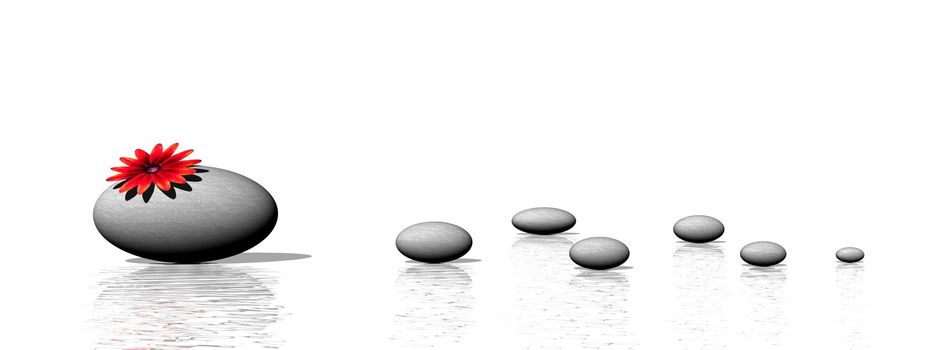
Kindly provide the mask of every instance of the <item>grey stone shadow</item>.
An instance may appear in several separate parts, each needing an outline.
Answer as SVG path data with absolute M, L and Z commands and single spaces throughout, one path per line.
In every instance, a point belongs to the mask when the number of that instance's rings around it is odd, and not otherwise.
M 616 271 L 633 269 L 633 267 L 631 266 L 620 266 L 609 269 L 599 270 L 590 269 L 577 266 L 579 267 L 575 267 L 576 270 L 587 271 Z
M 579 233 L 571 232 L 567 232 L 552 234 L 534 234 L 523 232 L 517 232 L 516 235 L 523 236 L 558 236 L 575 235 L 579 235 Z
M 725 241 L 717 240 L 709 242 L 700 243 L 684 241 L 682 240 L 678 240 L 680 241 L 676 241 L 676 243 L 683 244 L 713 244 L 728 243 Z
M 257 263 L 296 260 L 309 258 L 312 256 L 307 254 L 287 253 L 248 252 L 226 258 L 202 263 L 200 264 L 228 264 L 251 263 Z M 177 263 L 164 262 L 142 258 L 132 258 L 125 261 L 130 263 L 164 265 L 172 265 Z
M 471 263 L 479 262 L 483 261 L 481 259 L 461 258 L 462 259 L 458 259 L 451 261 L 445 262 L 439 264 L 450 264 Z M 412 260 L 407 260 L 406 263 L 417 264 L 431 264 L 418 261 Z
M 746 263 L 745 263 L 740 266 L 746 267 L 753 270 L 757 270 L 759 271 L 772 269 L 774 270 L 788 266 L 785 264 L 781 263 L 773 265 L 767 266 L 761 266 L 753 265 Z

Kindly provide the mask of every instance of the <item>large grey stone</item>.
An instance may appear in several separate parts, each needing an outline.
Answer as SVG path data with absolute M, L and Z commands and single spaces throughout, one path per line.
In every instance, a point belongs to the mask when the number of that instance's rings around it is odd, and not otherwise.
M 572 261 L 578 265 L 587 268 L 601 270 L 613 268 L 621 265 L 627 260 L 630 254 L 628 247 L 623 243 L 615 239 L 606 237 L 594 237 L 581 240 L 574 244 L 570 249 L 569 255 Z
M 563 232 L 568 230 L 574 226 L 576 222 L 575 217 L 570 213 L 562 209 L 546 207 L 538 207 L 524 210 L 514 215 L 512 219 L 513 226 L 522 231 L 534 234 L 554 234 Z
M 780 245 L 772 242 L 764 241 L 759 241 L 748 244 L 740 250 L 740 257 L 749 264 L 763 267 L 775 265 L 783 261 L 786 257 L 786 250 Z
M 841 261 L 848 263 L 852 263 L 860 261 L 864 258 L 864 253 L 861 249 L 853 247 L 846 247 L 839 249 L 836 253 L 836 257 Z
M 685 241 L 695 243 L 704 243 L 713 241 L 721 237 L 724 232 L 724 225 L 717 219 L 709 216 L 701 215 L 693 215 L 682 218 L 675 223 L 673 230 L 677 237 Z
M 443 222 L 424 222 L 408 227 L 399 233 L 396 240 L 396 246 L 400 253 L 409 258 L 418 261 L 429 263 L 440 263 L 455 260 L 466 254 L 472 246 L 472 237 L 467 231 L 456 225 Z
M 95 225 L 105 239 L 115 246 L 136 256 L 159 261 L 188 263 L 216 260 L 239 254 L 258 244 L 270 234 L 277 220 L 277 207 L 273 198 L 262 186 L 246 177 L 223 169 L 199 166 L 200 171 L 187 186 L 173 187 L 168 195 L 152 185 L 149 196 L 139 195 L 129 199 L 127 195 L 109 187 L 101 195 L 94 206 L 93 217 Z

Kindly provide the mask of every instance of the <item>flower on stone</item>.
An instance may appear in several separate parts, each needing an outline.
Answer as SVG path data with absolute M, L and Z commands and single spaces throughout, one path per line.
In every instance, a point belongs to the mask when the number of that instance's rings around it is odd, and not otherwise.
M 155 146 L 149 154 L 141 149 L 136 149 L 135 154 L 136 158 L 122 157 L 118 159 L 127 166 L 114 167 L 110 169 L 119 173 L 108 178 L 107 181 L 125 181 L 119 188 L 120 194 L 136 187 L 136 193 L 142 194 L 153 185 L 164 191 L 170 190 L 172 183 L 179 184 L 188 183 L 183 176 L 195 174 L 196 170 L 191 166 L 198 164 L 201 160 L 183 160 L 194 151 L 188 150 L 176 153 L 178 142 L 164 149 L 161 143 Z

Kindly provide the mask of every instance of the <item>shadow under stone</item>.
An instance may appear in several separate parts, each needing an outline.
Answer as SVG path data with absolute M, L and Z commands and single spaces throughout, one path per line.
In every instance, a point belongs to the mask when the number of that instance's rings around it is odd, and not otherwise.
M 620 266 L 609 269 L 599 270 L 590 269 L 578 266 L 573 269 L 578 270 L 586 272 L 603 271 L 609 271 L 626 270 L 633 269 L 633 267 L 631 266 Z
M 229 264 L 270 262 L 294 260 L 306 259 L 312 256 L 307 254 L 287 253 L 280 253 L 246 252 L 227 258 L 201 263 L 202 264 Z M 125 261 L 130 263 L 164 265 L 174 265 L 175 263 L 164 262 L 142 258 L 132 258 Z
M 483 261 L 481 259 L 461 258 L 462 259 L 458 259 L 451 261 L 445 262 L 439 264 L 450 264 L 471 263 L 479 262 Z M 428 263 L 422 262 L 414 260 L 407 260 L 406 263 L 419 264 L 430 264 Z
M 558 236 L 575 235 L 579 235 L 579 233 L 573 232 L 565 232 L 553 234 L 534 234 L 523 232 L 517 232 L 516 235 L 525 236 Z

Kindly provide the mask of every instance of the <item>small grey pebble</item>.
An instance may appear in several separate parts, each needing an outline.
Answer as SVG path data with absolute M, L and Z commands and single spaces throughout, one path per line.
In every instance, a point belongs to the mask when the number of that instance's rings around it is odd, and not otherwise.
M 861 249 L 853 247 L 846 247 L 839 249 L 836 253 L 836 257 L 841 261 L 848 263 L 852 263 L 860 261 L 864 258 L 864 253 Z
M 467 231 L 456 225 L 443 222 L 424 222 L 408 227 L 399 233 L 396 240 L 396 246 L 400 253 L 413 260 L 429 263 L 440 263 L 455 260 L 466 254 L 472 246 L 472 237 Z
M 714 241 L 723 235 L 724 231 L 724 226 L 722 222 L 715 218 L 703 215 L 693 215 L 682 218 L 675 223 L 673 230 L 677 237 L 685 241 L 695 243 L 704 243 Z
M 568 230 L 574 226 L 576 222 L 576 218 L 570 213 L 562 209 L 546 207 L 538 207 L 524 210 L 514 215 L 512 219 L 512 223 L 514 227 L 524 232 L 543 235 L 560 233 Z
M 783 261 L 786 257 L 786 250 L 780 245 L 772 242 L 764 241 L 757 241 L 749 244 L 743 247 L 740 252 L 740 257 L 749 264 L 763 267 L 775 265 Z
M 594 237 L 581 240 L 574 244 L 570 249 L 569 255 L 572 261 L 578 265 L 586 268 L 599 270 L 610 269 L 622 265 L 629 258 L 630 252 L 627 246 L 623 243 L 615 239 L 606 237 Z

